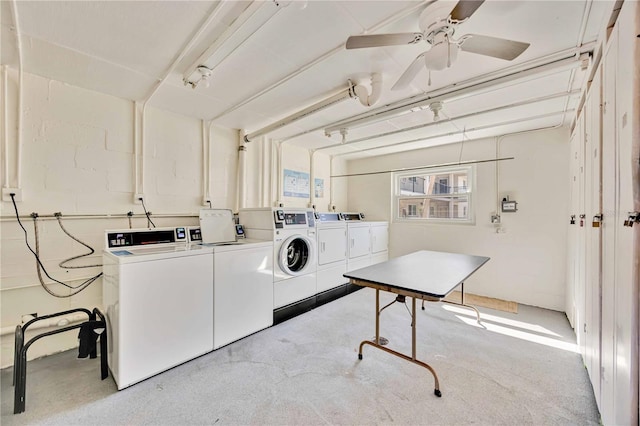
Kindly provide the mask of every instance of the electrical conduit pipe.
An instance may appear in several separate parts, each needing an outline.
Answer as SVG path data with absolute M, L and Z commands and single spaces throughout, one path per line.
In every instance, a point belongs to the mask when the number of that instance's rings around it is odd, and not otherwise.
M 16 139 L 17 143 L 16 152 L 16 188 L 21 190 L 21 178 L 22 172 L 21 168 L 22 158 L 22 136 L 23 84 L 23 67 L 22 46 L 20 30 L 17 7 L 17 1 L 13 0 L 11 4 L 17 43 L 18 69 L 18 94 Z M 6 92 L 4 98 L 8 98 Z
M 239 131 L 238 155 L 238 159 L 237 178 L 238 188 L 237 193 L 238 195 L 236 207 L 236 213 L 240 209 L 245 207 L 246 169 L 246 150 L 245 133 L 243 129 Z
M 211 133 L 210 128 L 205 120 L 201 120 L 202 142 L 202 171 L 203 197 L 202 204 L 206 206 L 211 201 L 210 192 L 210 144 Z
M 358 85 L 353 88 L 355 94 L 363 106 L 368 107 L 373 106 L 379 99 L 381 95 L 382 89 L 382 76 L 378 73 L 374 73 L 371 77 L 371 94 L 369 94 L 366 88 L 362 85 Z
M 309 193 L 309 207 L 315 209 L 315 169 L 314 164 L 315 150 L 308 150 L 309 154 L 310 162 L 310 170 Z
M 2 103 L 3 113 L 3 148 L 4 170 L 4 181 L 3 188 L 10 188 L 9 178 L 10 180 L 9 169 L 9 147 L 8 124 L 8 92 L 7 94 L 8 86 L 8 69 L 7 65 L 2 65 L 3 79 L 3 87 L 2 91 L 3 95 Z

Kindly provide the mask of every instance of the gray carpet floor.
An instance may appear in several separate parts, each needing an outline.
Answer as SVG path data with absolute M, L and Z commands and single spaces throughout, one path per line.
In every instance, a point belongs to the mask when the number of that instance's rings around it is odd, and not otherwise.
M 580 356 L 575 350 L 575 337 L 563 313 L 521 305 L 517 315 L 482 308 L 484 328 L 476 325 L 474 311 L 440 303 L 428 303 L 417 315 L 417 358 L 432 365 L 439 377 L 442 398 L 435 397 L 433 377 L 426 369 L 369 346 L 364 347 L 362 361 L 357 358 L 359 341 L 374 337 L 375 290 L 363 289 L 286 322 L 260 332 L 120 391 L 111 378 L 99 381 L 99 360 L 77 359 L 77 351 L 69 351 L 28 362 L 26 412 L 13 415 L 12 368 L 1 371 L 1 423 L 6 426 L 27 424 L 80 425 L 286 424 L 291 425 L 330 424 L 539 425 L 598 425 L 599 417 L 592 389 Z M 411 318 L 405 307 L 397 302 L 382 313 L 381 335 L 388 338 L 390 348 L 411 355 Z M 382 304 L 394 300 L 392 295 L 382 293 Z

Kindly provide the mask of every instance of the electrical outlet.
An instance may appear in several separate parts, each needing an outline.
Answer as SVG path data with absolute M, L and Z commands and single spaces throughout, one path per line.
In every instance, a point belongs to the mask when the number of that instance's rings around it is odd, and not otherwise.
M 3 188 L 2 191 L 2 201 L 11 202 L 11 198 L 10 194 L 15 194 L 14 198 L 16 202 L 19 202 L 23 201 L 23 194 L 22 189 L 16 188 Z
M 135 194 L 134 197 L 134 204 L 142 204 L 141 198 L 142 199 L 144 198 L 143 194 Z

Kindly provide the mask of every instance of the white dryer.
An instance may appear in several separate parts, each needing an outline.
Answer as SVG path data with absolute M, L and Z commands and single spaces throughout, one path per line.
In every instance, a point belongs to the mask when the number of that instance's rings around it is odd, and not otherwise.
M 350 271 L 388 260 L 388 222 L 384 221 L 365 221 L 365 217 L 363 213 L 342 213 L 347 225 L 348 246 L 347 267 L 347 271 Z
M 347 225 L 347 271 L 351 271 L 371 265 L 371 227 L 370 223 L 364 220 L 364 214 L 360 213 L 342 213 Z
M 342 213 L 330 212 L 332 213 L 316 213 L 316 220 L 318 255 L 317 278 L 317 292 L 321 293 L 335 288 L 347 283 L 348 280 L 342 275 L 347 272 L 347 224 L 343 217 Z
M 298 303 L 306 303 L 307 299 L 314 298 L 309 304 L 310 308 L 315 307 L 316 281 L 317 264 L 316 257 L 316 230 L 313 210 L 305 208 L 259 208 L 255 209 L 240 209 L 239 214 L 239 221 L 244 227 L 247 238 L 273 241 L 273 262 L 274 310 Z
M 370 221 L 371 241 L 371 264 L 380 263 L 388 260 L 388 239 L 389 241 L 388 233 L 389 223 L 386 221 Z

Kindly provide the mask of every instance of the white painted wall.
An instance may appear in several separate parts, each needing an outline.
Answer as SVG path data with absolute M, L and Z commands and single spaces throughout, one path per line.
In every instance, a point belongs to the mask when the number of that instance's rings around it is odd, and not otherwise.
M 28 74 L 24 74 L 22 186 L 24 201 L 17 204 L 22 216 L 35 212 L 48 216 L 56 211 L 64 214 L 125 214 L 129 211 L 142 215 L 142 206 L 133 203 L 134 179 L 134 108 L 132 102 Z M 144 183 L 144 196 L 147 207 L 154 215 L 173 214 L 184 216 L 176 218 L 153 218 L 156 226 L 196 225 L 203 194 L 202 137 L 202 121 L 147 107 Z M 35 260 L 24 244 L 24 235 L 15 220 L 11 203 L 2 202 L 0 273 L 0 323 L 2 328 L 14 328 L 24 314 L 36 312 L 42 315 L 78 307 L 101 306 L 101 280 L 96 281 L 86 290 L 72 298 L 56 299 L 41 288 L 36 273 Z M 211 196 L 214 207 L 233 208 L 236 196 L 237 130 L 214 128 L 212 132 L 211 171 Z M 55 220 L 42 220 L 40 225 L 41 251 L 43 262 L 53 276 L 74 285 L 99 272 L 101 268 L 64 271 L 57 266 L 61 260 L 82 253 L 86 250 L 63 234 Z M 64 219 L 63 223 L 70 232 L 96 249 L 96 253 L 83 264 L 100 263 L 105 229 L 128 228 L 128 221 L 124 218 L 106 219 Z M 8 97 L 11 184 L 15 184 L 15 143 L 16 73 L 11 70 Z M 45 338 L 29 350 L 31 358 L 77 346 L 77 333 L 67 332 L 60 338 Z M 11 334 L 2 337 L 1 367 L 13 364 L 13 338 Z M 33 222 L 26 219 L 25 225 L 33 245 Z M 146 220 L 138 218 L 133 220 L 133 227 L 146 227 Z M 56 285 L 53 289 L 62 293 L 62 286 Z
M 467 225 L 394 222 L 392 216 L 392 177 L 390 173 L 352 177 L 348 178 L 348 211 L 363 211 L 370 220 L 390 220 L 390 256 L 395 257 L 422 249 L 466 253 L 491 257 L 491 261 L 469 279 L 467 292 L 563 311 L 565 306 L 566 233 L 568 216 L 569 138 L 568 129 L 562 128 L 503 137 L 500 142 L 499 157 L 516 157 L 509 161 L 485 163 L 476 165 L 476 186 L 474 196 L 475 224 Z M 457 161 L 460 153 L 460 143 L 349 162 L 349 174 L 409 167 L 417 167 Z M 491 159 L 496 157 L 496 138 L 465 142 L 462 161 Z M 503 233 L 498 233 L 489 218 L 497 207 L 497 200 L 507 196 L 518 202 L 518 213 L 501 213 Z M 499 167 L 499 188 L 496 194 L 496 167 Z

